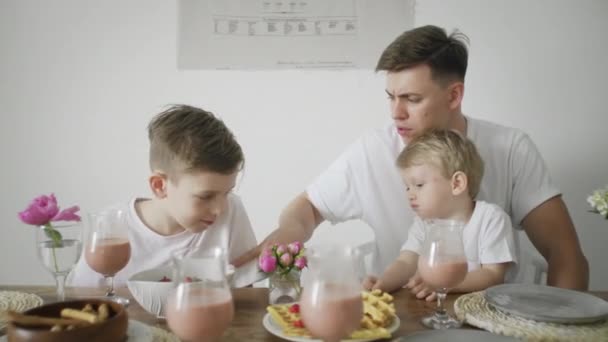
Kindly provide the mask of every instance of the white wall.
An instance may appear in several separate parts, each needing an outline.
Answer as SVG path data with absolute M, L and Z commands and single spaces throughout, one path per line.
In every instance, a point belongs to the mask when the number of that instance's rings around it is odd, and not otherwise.
M 248 160 L 238 192 L 243 198 L 260 240 L 274 228 L 280 210 L 365 129 L 385 123 L 389 118 L 382 76 L 369 71 L 176 71 L 176 48 L 177 6 L 175 1 L 94 1 L 68 0 L 44 1 L 4 0 L 0 2 L 0 152 L 3 160 L 0 170 L 0 284 L 51 283 L 51 277 L 43 271 L 35 256 L 32 228 L 19 223 L 15 215 L 37 194 L 55 192 L 63 205 L 80 204 L 85 212 L 136 195 L 146 195 L 147 157 L 146 123 L 168 103 L 187 103 L 215 111 L 227 122 L 243 145 Z M 608 76 L 607 58 L 608 2 L 602 1 L 419 1 L 416 7 L 416 25 L 431 23 L 451 29 L 458 27 L 472 39 L 464 112 L 470 115 L 525 129 L 536 141 L 565 197 L 592 269 L 592 289 L 608 289 L 608 267 L 605 262 L 608 221 L 587 212 L 586 197 L 593 189 L 608 182 L 607 138 L 608 114 L 603 104 Z M 344 239 L 355 244 L 372 238 L 366 226 L 354 221 L 330 230 L 324 226 L 314 240 L 325 240 L 349 233 Z

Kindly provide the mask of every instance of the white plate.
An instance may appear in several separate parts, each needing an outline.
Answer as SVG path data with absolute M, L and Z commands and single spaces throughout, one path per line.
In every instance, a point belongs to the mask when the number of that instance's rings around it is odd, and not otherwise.
M 608 302 L 587 293 L 542 285 L 528 284 L 504 284 L 491 287 L 486 290 L 484 296 L 487 302 L 499 310 L 521 317 L 543 322 L 562 323 L 587 323 L 599 321 L 608 318 Z
M 154 342 L 154 335 L 151 327 L 141 322 L 134 320 L 129 320 L 127 331 L 127 337 L 128 335 L 127 342 Z M 7 336 L 0 336 L 0 342 L 7 342 Z
M 283 334 L 282 329 L 277 323 L 275 323 L 270 314 L 266 313 L 263 320 L 263 325 L 267 331 L 274 335 L 286 340 L 297 342 L 321 342 L 321 340 L 310 338 L 304 337 L 288 336 Z M 386 328 L 391 334 L 399 328 L 400 322 L 399 318 L 395 317 L 394 321 L 390 326 Z M 342 341 L 355 342 L 361 342 L 372 341 L 376 339 L 348 339 Z
M 514 338 L 490 333 L 491 332 L 468 329 L 448 329 L 446 330 L 436 330 L 419 332 L 399 338 L 395 341 L 420 342 L 431 342 L 429 341 L 438 342 L 501 342 L 520 341 Z

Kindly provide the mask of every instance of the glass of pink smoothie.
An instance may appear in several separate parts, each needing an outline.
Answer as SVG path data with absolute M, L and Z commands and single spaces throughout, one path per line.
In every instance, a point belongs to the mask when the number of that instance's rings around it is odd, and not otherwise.
M 422 323 L 429 328 L 436 329 L 459 328 L 463 323 L 453 317 L 449 316 L 444 306 L 444 302 L 449 289 L 456 287 L 463 281 L 468 271 L 467 260 L 464 250 L 462 239 L 462 231 L 465 225 L 461 222 L 452 220 L 425 220 L 426 234 L 422 251 L 418 260 L 418 273 L 426 284 L 436 289 L 437 299 L 437 308 L 434 314 L 422 319 Z
M 128 234 L 127 212 L 119 209 L 113 209 L 101 212 L 88 214 L 87 227 L 87 235 L 84 246 L 84 253 L 85 259 L 90 268 L 104 276 L 109 283 L 109 285 L 106 297 L 125 306 L 129 304 L 129 300 L 116 295 L 114 291 L 114 276 L 128 264 L 131 255 L 131 251 Z
M 332 245 L 307 248 L 308 264 L 310 277 L 305 283 L 300 302 L 300 312 L 304 326 L 309 330 L 314 337 L 330 342 L 336 342 L 349 337 L 351 333 L 358 329 L 363 315 L 363 305 L 361 295 L 362 288 L 358 279 L 356 267 L 359 257 L 354 250 L 349 247 Z
M 186 248 L 175 252 L 172 257 L 173 269 L 173 275 L 172 279 L 175 286 L 167 300 L 165 314 L 169 328 L 183 341 L 211 341 L 220 340 L 225 330 L 229 327 L 234 315 L 234 305 L 230 289 L 226 278 L 227 262 L 225 250 L 220 248 Z

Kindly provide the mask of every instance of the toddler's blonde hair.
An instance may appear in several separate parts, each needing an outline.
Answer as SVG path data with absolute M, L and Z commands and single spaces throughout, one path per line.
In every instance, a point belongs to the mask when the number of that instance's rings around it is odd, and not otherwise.
M 484 170 L 484 166 L 483 161 L 476 148 L 473 142 L 454 130 L 429 130 L 411 140 L 397 158 L 397 165 L 401 170 L 416 165 L 431 164 L 438 168 L 447 179 L 451 179 L 455 172 L 460 171 L 467 175 L 468 193 L 473 200 L 478 194 Z

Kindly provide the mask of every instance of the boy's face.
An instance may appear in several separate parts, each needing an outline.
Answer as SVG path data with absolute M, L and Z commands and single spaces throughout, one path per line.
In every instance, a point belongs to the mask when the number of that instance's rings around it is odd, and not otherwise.
M 424 64 L 397 72 L 388 72 L 386 79 L 386 90 L 390 103 L 391 115 L 397 128 L 397 132 L 406 144 L 416 135 L 431 128 L 445 129 L 450 128 L 450 121 L 453 117 L 452 113 L 460 108 L 460 99 L 455 97 L 454 88 L 458 83 L 452 83 L 448 85 L 443 85 L 432 79 L 430 67 Z
M 451 180 L 442 175 L 439 169 L 433 165 L 427 163 L 425 164 L 412 166 L 400 171 L 405 184 L 410 205 L 417 215 L 424 219 L 448 218 L 451 206 L 451 202 L 454 197 L 452 190 Z
M 178 176 L 176 180 L 169 180 L 167 184 L 167 192 L 166 203 L 168 211 L 173 218 L 180 226 L 189 231 L 196 233 L 203 231 L 215 222 L 227 206 L 227 197 L 235 185 L 238 171 L 231 174 L 226 175 L 209 171 L 196 171 L 198 172 L 184 173 Z

